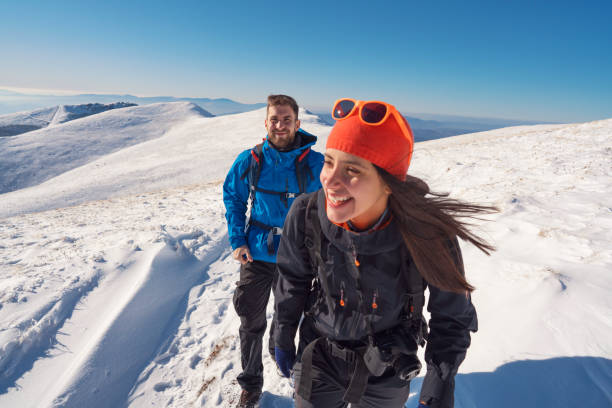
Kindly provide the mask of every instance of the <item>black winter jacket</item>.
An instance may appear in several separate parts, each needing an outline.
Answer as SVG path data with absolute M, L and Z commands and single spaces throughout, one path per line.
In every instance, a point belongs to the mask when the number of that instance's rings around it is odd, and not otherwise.
M 411 269 L 415 267 L 405 248 L 398 226 L 392 221 L 382 229 L 367 233 L 358 233 L 347 230 L 330 222 L 326 216 L 324 192 L 320 191 L 296 198 L 287 216 L 277 257 L 278 277 L 275 292 L 276 347 L 286 350 L 294 350 L 294 339 L 302 314 L 307 313 L 312 319 L 316 330 L 320 335 L 336 341 L 363 341 L 369 333 L 367 320 L 371 321 L 372 332 L 377 333 L 395 326 L 400 322 L 406 301 L 407 281 L 400 276 L 400 262 L 407 259 Z M 423 384 L 420 398 L 435 407 L 453 407 L 454 377 L 470 343 L 470 331 L 477 331 L 476 313 L 469 296 L 443 291 L 429 285 L 428 310 L 431 314 L 429 335 L 426 349 L 427 373 Z M 313 270 L 308 250 L 304 245 L 307 202 L 313 194 L 317 194 L 317 212 L 321 227 L 321 256 L 324 264 L 317 272 Z M 313 297 L 311 289 L 315 273 L 320 273 L 319 279 L 327 279 L 329 293 Z M 459 253 L 456 260 L 462 261 Z M 359 266 L 354 265 L 357 258 Z

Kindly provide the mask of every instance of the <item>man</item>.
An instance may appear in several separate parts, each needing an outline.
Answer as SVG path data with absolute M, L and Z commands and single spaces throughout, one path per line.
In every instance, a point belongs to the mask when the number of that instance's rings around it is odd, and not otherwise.
M 292 203 L 299 194 L 318 190 L 321 186 L 319 176 L 323 163 L 323 155 L 310 150 L 318 138 L 301 129 L 298 117 L 298 105 L 294 99 L 285 95 L 269 95 L 265 124 L 267 136 L 263 143 L 241 153 L 232 166 L 224 182 L 223 194 L 230 241 L 233 251 L 233 257 L 241 263 L 240 274 L 233 300 L 236 311 L 241 320 L 240 335 L 242 373 L 236 378 L 243 391 L 237 407 L 254 407 L 260 398 L 263 384 L 262 346 L 266 325 L 266 310 L 272 286 L 276 279 L 276 254 L 285 218 Z M 269 351 L 274 360 L 273 323 L 270 335 Z M 246 215 L 249 198 L 251 202 L 248 222 Z

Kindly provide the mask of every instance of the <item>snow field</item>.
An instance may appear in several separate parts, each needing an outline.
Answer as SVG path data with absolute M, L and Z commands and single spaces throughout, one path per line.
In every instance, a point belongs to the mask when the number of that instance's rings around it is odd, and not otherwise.
M 257 128 L 263 132 L 262 110 L 217 118 L 190 117 L 176 123 L 160 136 L 143 141 L 98 157 L 85 150 L 88 161 L 37 185 L 0 195 L 0 407 L 233 406 L 240 392 L 235 379 L 240 370 L 238 319 L 231 303 L 239 268 L 228 246 L 220 183 L 236 155 L 257 142 Z M 475 222 L 475 229 L 499 248 L 491 257 L 462 244 L 468 278 L 477 288 L 473 295 L 480 326 L 456 379 L 456 408 L 612 406 L 612 309 L 610 272 L 612 268 L 612 120 L 570 125 L 546 125 L 510 128 L 416 144 L 411 174 L 425 179 L 434 191 L 448 192 L 455 198 L 499 206 L 500 213 L 485 217 L 491 222 Z M 261 407 L 292 407 L 290 381 L 278 377 L 274 363 L 264 348 L 264 392 Z M 316 150 L 322 151 L 329 128 L 304 115 L 303 128 L 322 137 Z M 415 407 L 422 376 L 414 380 L 407 407 Z M 86 118 L 71 122 L 85 124 L 81 132 L 94 132 Z M 23 170 L 35 175 L 38 161 Z M 267 315 L 272 319 L 272 300 Z

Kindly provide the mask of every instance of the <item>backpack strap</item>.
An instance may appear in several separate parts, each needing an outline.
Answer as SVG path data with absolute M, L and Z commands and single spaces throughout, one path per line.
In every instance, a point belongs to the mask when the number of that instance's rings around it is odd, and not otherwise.
M 246 177 L 249 184 L 249 198 L 251 201 L 251 205 L 252 207 L 255 197 L 255 192 L 261 174 L 261 170 L 263 165 L 263 142 L 256 145 L 251 151 L 251 156 L 250 160 L 249 165 L 245 170 L 241 176 L 241 181 Z
M 426 287 L 426 283 L 416 267 L 413 260 L 410 256 L 407 248 L 403 248 L 401 252 L 402 256 L 401 278 L 408 289 L 406 303 L 404 307 L 405 315 L 408 325 L 412 329 L 410 330 L 415 336 L 415 342 L 422 347 L 424 346 L 427 338 L 427 323 L 423 316 L 423 310 L 425 302 L 425 297 L 424 292 Z
M 333 306 L 334 302 L 332 298 L 327 279 L 319 277 L 318 271 L 319 267 L 323 262 L 321 255 L 321 226 L 318 214 L 317 202 L 319 193 L 317 192 L 310 197 L 307 204 L 305 216 L 305 229 L 304 244 L 308 251 L 312 269 L 315 275 L 315 283 L 319 283 L 319 285 L 323 291 L 329 310 L 334 310 Z
M 307 401 L 310 401 L 312 388 L 312 359 L 314 350 L 321 341 L 325 341 L 323 337 L 319 337 L 307 345 L 302 353 L 301 360 L 301 375 L 296 387 L 297 394 Z
M 322 262 L 320 252 L 321 238 L 320 240 L 321 227 L 317 212 L 317 203 L 318 193 L 314 193 L 308 200 L 305 215 L 305 232 L 304 243 L 309 253 L 312 268 L 316 273 L 319 262 Z
M 299 189 L 301 194 L 306 192 L 307 184 L 309 179 L 314 179 L 313 175 L 312 170 L 305 159 L 309 153 L 311 149 L 307 148 L 300 156 L 296 158 L 295 163 L 296 178 L 298 183 Z

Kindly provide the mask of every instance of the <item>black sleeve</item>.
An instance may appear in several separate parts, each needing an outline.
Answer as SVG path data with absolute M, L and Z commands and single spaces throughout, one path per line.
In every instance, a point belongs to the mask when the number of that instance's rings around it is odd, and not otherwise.
M 471 340 L 470 331 L 476 332 L 477 328 L 477 316 L 468 291 L 462 294 L 441 290 L 429 284 L 429 295 L 428 310 L 432 314 L 429 322 L 430 330 L 425 355 L 425 359 L 427 363 L 427 371 L 421 390 L 420 400 L 425 401 L 431 408 L 452 408 L 454 404 L 454 378 L 461 363 L 464 359 Z M 458 243 L 456 239 L 450 245 L 455 260 L 460 270 L 463 271 L 463 263 Z
M 295 351 L 295 336 L 311 286 L 314 275 L 311 265 L 308 250 L 304 245 L 305 231 L 305 215 L 309 194 L 301 196 L 295 200 L 286 218 L 277 255 L 277 268 L 278 278 L 274 289 L 275 303 L 275 315 L 274 319 L 276 326 L 274 334 L 276 347 L 289 351 Z

